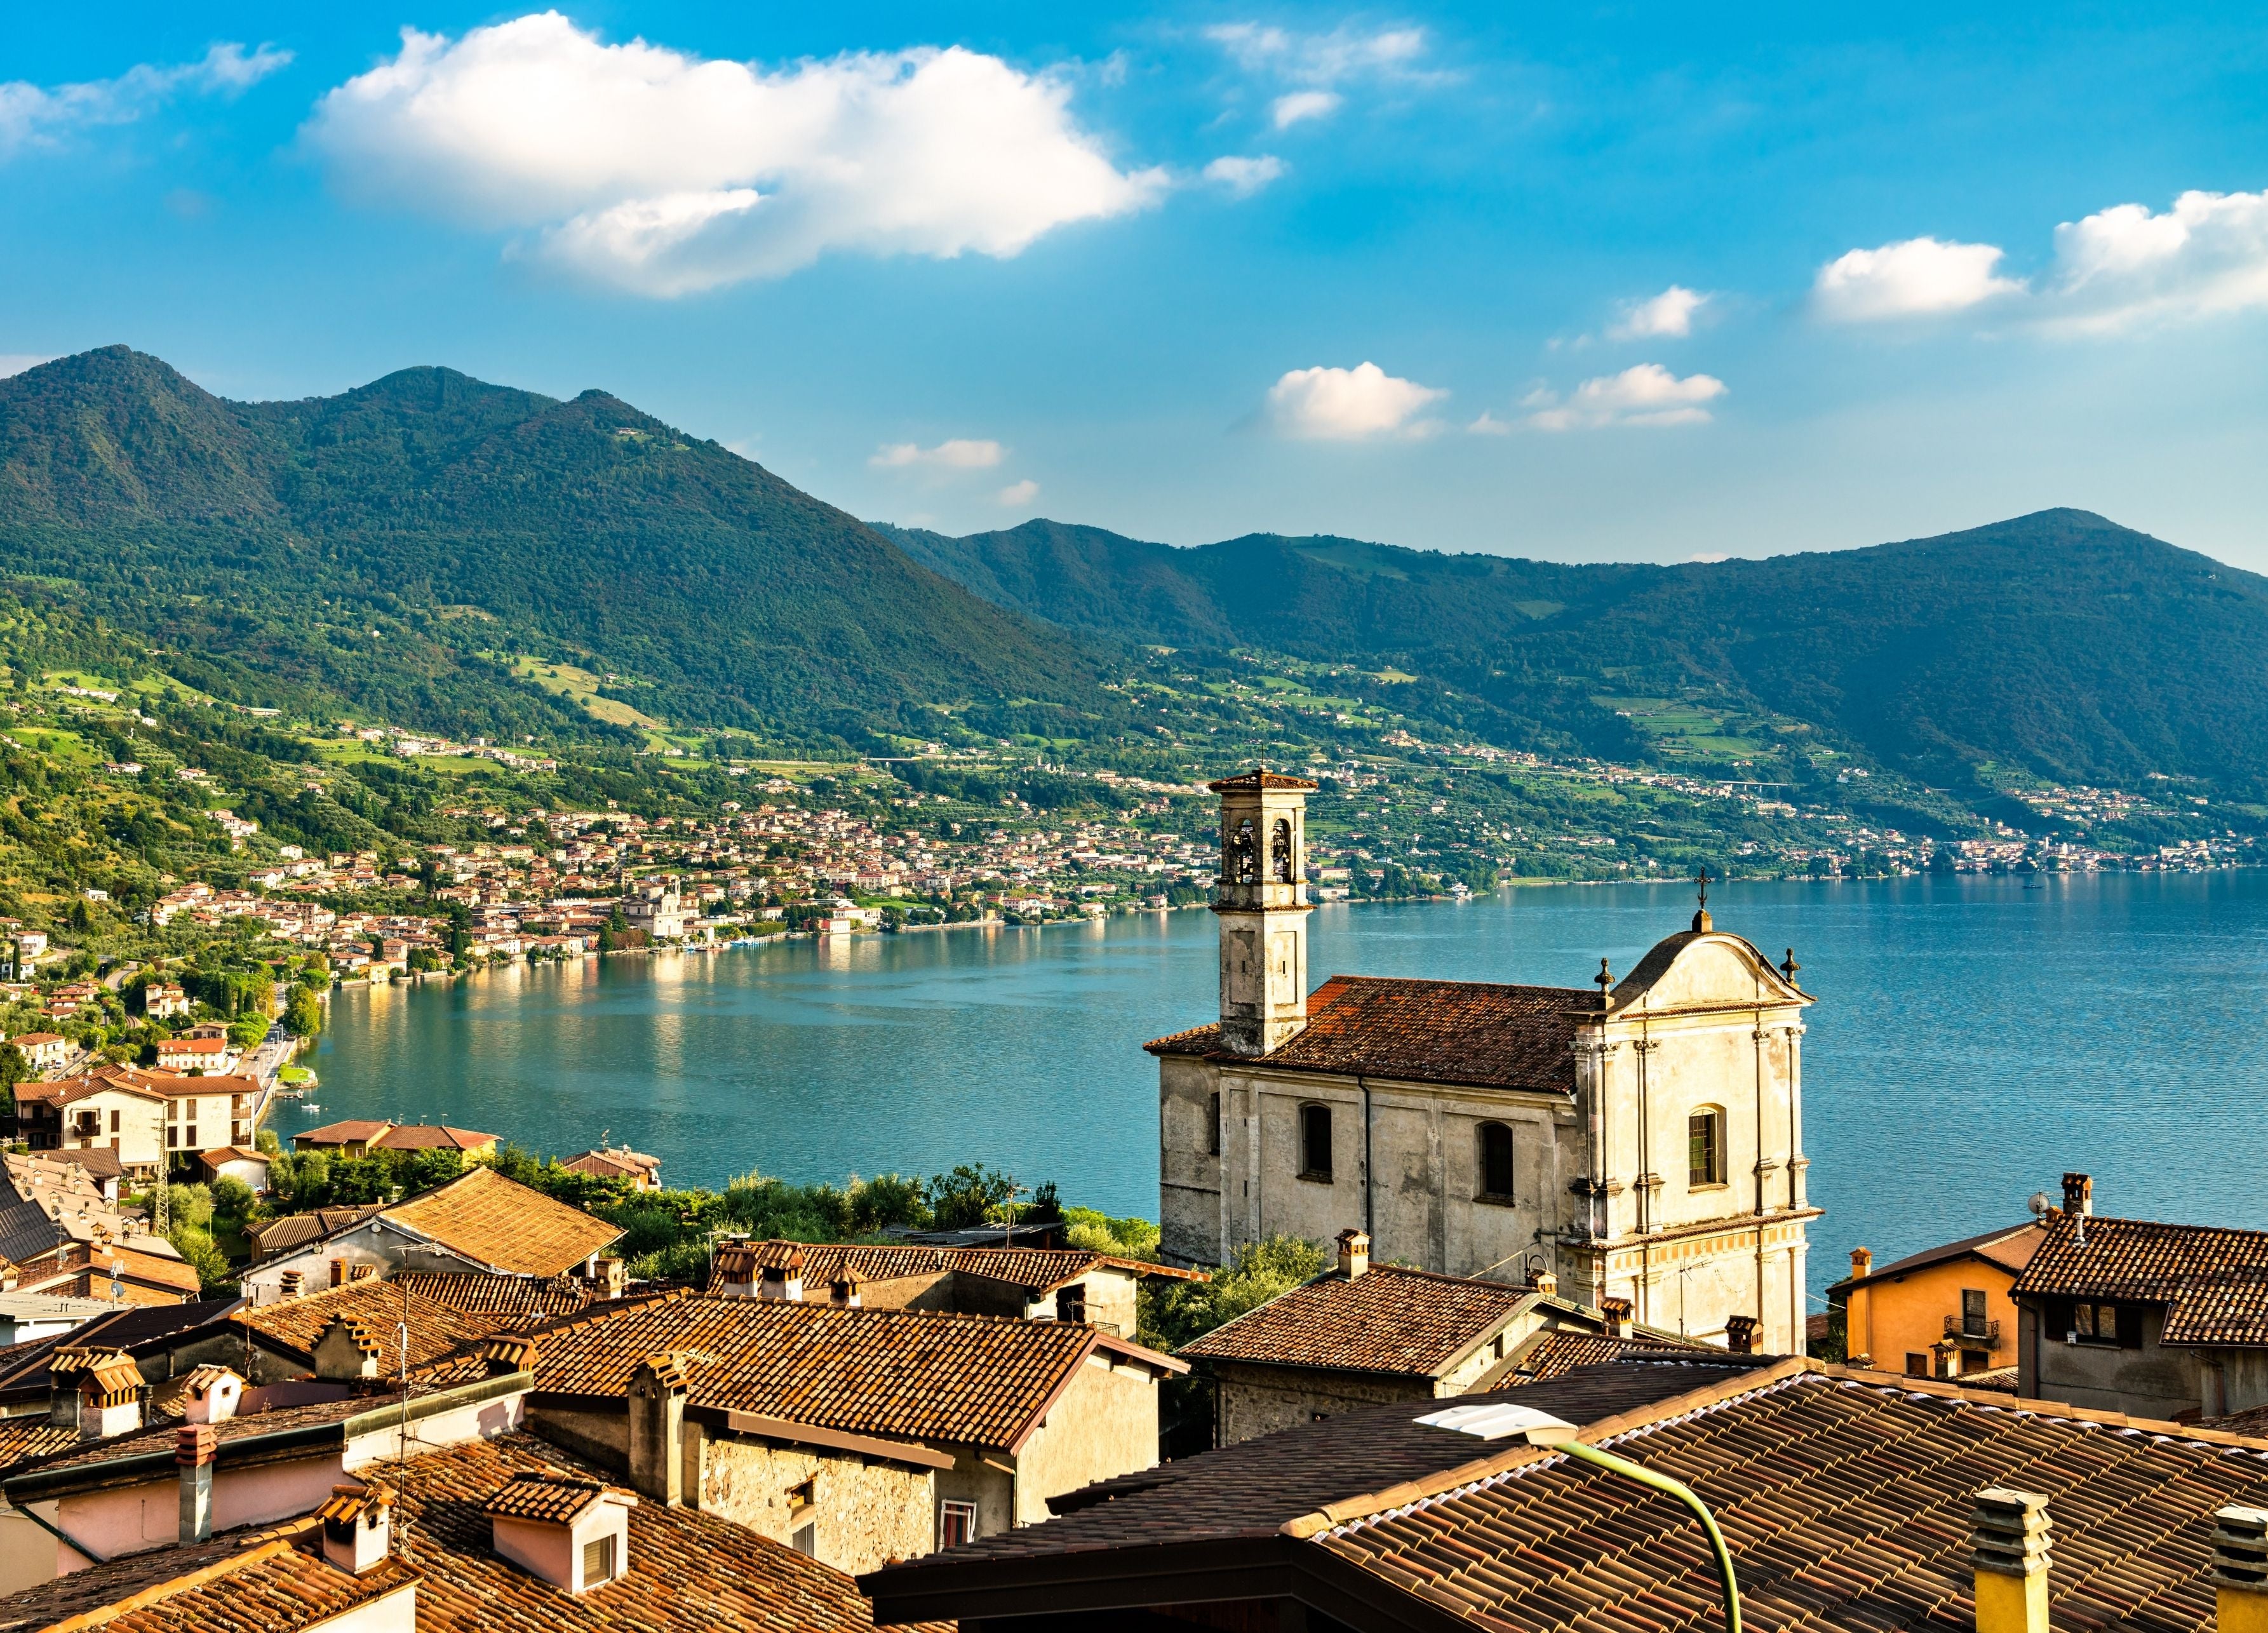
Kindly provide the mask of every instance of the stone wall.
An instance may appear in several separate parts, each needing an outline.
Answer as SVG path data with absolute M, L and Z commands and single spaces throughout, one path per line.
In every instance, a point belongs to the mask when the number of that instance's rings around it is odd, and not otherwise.
M 807 1524 L 814 1528 L 814 1557 L 851 1575 L 877 1568 L 889 1558 L 911 1558 L 933 1550 L 937 1535 L 935 1482 L 930 1471 L 750 1438 L 710 1437 L 704 1445 L 699 1507 L 784 1545 L 792 1545 L 795 1532 Z M 812 1482 L 813 1502 L 799 1512 L 793 1494 L 805 1482 Z
M 1435 1397 L 1430 1380 L 1374 1379 L 1311 1370 L 1215 1363 L 1212 1369 L 1218 1379 L 1216 1443 L 1226 1445 L 1381 1402 L 1415 1401 Z
M 1015 1510 L 1019 1524 L 1038 1523 L 1051 1517 L 1045 1499 L 1117 1475 L 1154 1467 L 1160 1459 L 1158 1387 L 1146 1366 L 1113 1364 L 1099 1353 L 1083 1364 L 1078 1374 L 1016 1458 Z

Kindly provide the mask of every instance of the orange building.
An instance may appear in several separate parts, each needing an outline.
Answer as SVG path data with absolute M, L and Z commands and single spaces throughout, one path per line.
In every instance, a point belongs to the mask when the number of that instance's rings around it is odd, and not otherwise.
M 1854 1365 L 1936 1378 L 1968 1377 L 2007 1370 L 2012 1388 L 2017 1357 L 2017 1312 L 2008 1291 L 2045 1237 L 2043 1225 L 2029 1221 L 1919 1253 L 1875 1270 L 1868 1248 L 1852 1250 L 1850 1277 L 1828 1290 L 1830 1309 L 1842 1315 L 1845 1357 Z

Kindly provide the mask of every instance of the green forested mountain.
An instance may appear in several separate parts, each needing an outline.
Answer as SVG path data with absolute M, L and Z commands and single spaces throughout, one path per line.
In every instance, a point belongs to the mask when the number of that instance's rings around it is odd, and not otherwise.
M 228 700 L 289 707 L 325 693 L 410 724 L 492 735 L 605 733 L 609 726 L 512 673 L 524 652 L 635 677 L 637 708 L 683 724 L 844 734 L 936 704 L 1094 699 L 1095 674 L 1085 653 L 917 564 L 884 537 L 715 444 L 693 439 L 598 391 L 563 402 L 432 368 L 408 370 L 336 398 L 247 405 L 213 398 L 158 360 L 116 346 L 54 362 L 0 382 L 0 571 L 153 643 L 192 683 Z
M 1735 705 L 1816 725 L 1885 762 L 1931 779 L 1964 782 L 1977 766 L 2011 767 L 2058 780 L 2131 783 L 2156 771 L 2251 788 L 2268 779 L 2268 581 L 2081 511 L 2058 509 L 1955 534 L 1859 549 L 1679 566 L 1580 566 L 1403 549 L 1336 538 L 1257 535 L 1185 550 L 1045 521 L 961 539 L 895 530 L 909 552 L 991 600 L 1101 636 L 1178 645 L 1246 645 L 1396 666 L 1469 691 L 1511 714 L 1557 722 L 1603 751 L 1617 745 L 1616 694 L 1715 692 Z

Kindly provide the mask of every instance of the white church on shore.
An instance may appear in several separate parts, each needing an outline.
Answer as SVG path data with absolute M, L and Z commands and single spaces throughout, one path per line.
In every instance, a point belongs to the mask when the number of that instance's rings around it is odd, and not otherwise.
M 1327 1242 L 1351 1226 L 1367 1232 L 1377 1260 L 1513 1282 L 1550 1270 L 1565 1295 L 1594 1306 L 1626 1299 L 1638 1322 L 1719 1341 L 1736 1317 L 1756 1321 L 1758 1348 L 1784 1355 L 1803 1350 L 1807 1223 L 1800 1087 L 1803 993 L 1792 956 L 1778 968 L 1745 938 L 1714 929 L 1705 906 L 1617 982 L 1602 963 L 1594 989 L 1343 975 L 1307 987 L 1304 780 L 1258 769 L 1209 785 L 1220 798 L 1219 1020 L 1147 1043 L 1160 1061 L 1162 1248 L 1177 1263 L 1225 1264 L 1241 1245 L 1280 1233 Z

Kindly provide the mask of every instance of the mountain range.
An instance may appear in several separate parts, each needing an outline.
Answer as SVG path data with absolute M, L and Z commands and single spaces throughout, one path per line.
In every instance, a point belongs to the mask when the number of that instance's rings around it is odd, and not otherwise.
M 1135 648 L 1258 649 L 1424 686 L 1474 729 L 1514 746 L 1642 758 L 1649 746 L 1623 698 L 1690 699 L 1934 783 L 1963 785 L 2011 771 L 2063 781 L 2128 784 L 2157 771 L 2250 793 L 2268 780 L 2268 581 L 2082 511 L 2057 509 L 1928 540 L 1718 563 L 1579 565 L 1418 550 L 1336 537 L 1255 535 L 1186 549 L 1049 520 L 963 538 L 862 523 L 747 460 L 594 390 L 564 401 L 435 368 L 408 369 L 336 397 L 247 404 L 212 396 L 156 358 L 114 346 L 39 366 L 0 382 L 0 592 L 78 639 L 130 639 L 189 684 L 229 701 L 284 708 L 342 702 L 404 725 L 492 735 L 634 737 L 630 728 L 527 678 L 526 657 L 585 666 L 608 697 L 684 726 L 741 729 L 778 742 L 868 743 L 873 732 L 929 733 L 956 715 L 988 732 L 1042 710 L 1047 736 L 1108 745 L 1129 717 L 1115 682 Z

